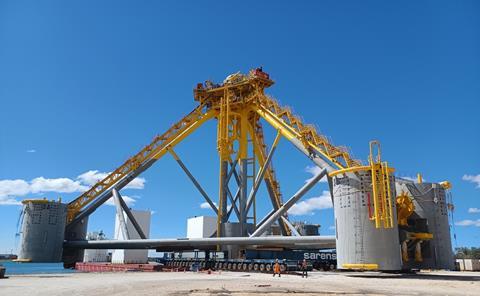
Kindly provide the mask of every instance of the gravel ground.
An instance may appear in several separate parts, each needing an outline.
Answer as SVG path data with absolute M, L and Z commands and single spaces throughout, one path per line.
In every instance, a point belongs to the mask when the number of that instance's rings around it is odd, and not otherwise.
M 265 274 L 226 272 L 209 274 L 203 273 L 175 272 L 142 273 L 129 272 L 125 273 L 86 273 L 47 275 L 14 276 L 0 280 L 0 296 L 6 296 L 13 295 L 17 296 L 24 295 L 72 296 L 77 295 L 126 295 L 130 296 L 139 295 L 216 295 L 220 296 L 233 295 L 267 295 L 271 296 L 288 294 L 303 295 L 334 295 L 338 294 L 361 295 L 480 295 L 480 273 L 468 272 L 424 272 L 416 274 L 388 274 L 368 272 L 350 272 L 346 273 L 332 272 L 312 272 L 307 279 L 297 275 L 284 275 L 280 278 Z

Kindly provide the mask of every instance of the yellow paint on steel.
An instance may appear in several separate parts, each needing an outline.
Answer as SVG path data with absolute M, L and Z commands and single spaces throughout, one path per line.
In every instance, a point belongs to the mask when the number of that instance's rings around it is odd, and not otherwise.
M 452 188 L 452 184 L 448 181 L 443 181 L 439 183 L 445 190 L 448 190 Z
M 390 171 L 387 162 L 381 162 L 381 151 L 379 141 L 370 141 L 370 151 L 369 160 L 372 185 L 372 195 L 374 210 L 374 214 L 371 218 L 374 222 L 376 228 L 393 228 L 393 210 L 392 193 L 390 184 L 391 180 L 390 175 Z
M 398 226 L 399 225 L 404 226 L 408 226 L 407 220 L 413 213 L 415 209 L 415 206 L 412 200 L 408 195 L 406 192 L 402 191 L 401 194 L 396 197 L 397 213 Z
M 386 183 L 386 190 L 385 205 L 387 213 L 387 215 L 385 218 L 385 227 L 388 228 L 393 228 L 393 213 L 392 196 L 390 177 L 389 173 L 388 164 L 387 162 L 383 162 L 382 165 L 382 176 L 384 180 L 384 183 Z
M 422 184 L 423 182 L 422 174 L 421 173 L 417 173 L 417 183 Z
M 362 263 L 345 263 L 347 264 L 342 264 L 342 267 L 346 269 L 359 270 L 378 270 L 379 268 L 378 264 L 370 263 L 366 264 Z
M 40 204 L 45 204 L 54 202 L 58 202 L 57 201 L 45 199 L 45 198 L 43 199 L 25 199 L 20 202 L 23 204 L 31 203 Z
M 338 170 L 334 171 L 330 173 L 329 174 L 330 177 L 333 177 L 340 174 L 343 174 L 353 172 L 351 173 L 362 171 L 367 171 L 371 169 L 371 166 L 354 166 L 356 167 L 351 167 Z
M 429 240 L 433 239 L 433 234 L 431 233 L 427 233 L 423 232 L 419 233 L 413 232 L 408 232 L 408 234 L 407 235 L 410 240 Z

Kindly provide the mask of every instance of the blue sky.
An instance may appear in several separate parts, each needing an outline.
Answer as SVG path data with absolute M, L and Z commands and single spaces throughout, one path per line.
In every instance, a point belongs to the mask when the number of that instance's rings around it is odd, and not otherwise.
M 458 246 L 480 246 L 480 119 L 478 115 L 480 104 L 480 4 L 476 1 L 414 1 L 393 3 L 384 1 L 271 1 L 246 1 L 232 6 L 223 2 L 137 1 L 1 1 L 0 6 L 0 210 L 0 253 L 14 248 L 16 227 L 20 209 L 17 202 L 28 197 L 62 198 L 66 201 L 73 200 L 99 174 L 111 171 L 194 108 L 192 89 L 196 83 L 208 79 L 220 81 L 228 74 L 262 65 L 277 83 L 267 92 L 295 110 L 306 122 L 313 123 L 336 144 L 349 146 L 356 157 L 366 160 L 369 140 L 381 140 L 384 159 L 396 168 L 399 176 L 412 177 L 420 171 L 428 181 L 452 181 Z M 185 236 L 187 216 L 212 214 L 211 210 L 201 208 L 202 198 L 172 158 L 168 154 L 123 193 L 134 201 L 134 208 L 153 210 L 151 238 Z M 215 139 L 215 122 L 209 122 L 176 148 L 177 152 L 210 195 L 217 195 L 218 161 Z M 308 171 L 312 164 L 283 139 L 273 160 L 285 198 L 294 193 L 311 175 Z M 332 234 L 333 214 L 323 200 L 325 184 L 320 182 L 305 198 L 297 213 L 308 212 L 292 218 L 322 224 L 322 234 Z M 104 206 L 91 217 L 89 230 L 102 229 L 111 237 L 114 225 L 114 207 Z M 263 202 L 259 202 L 259 215 L 269 210 L 267 200 L 262 190 Z M 268 140 L 273 140 L 273 129 L 267 129 Z

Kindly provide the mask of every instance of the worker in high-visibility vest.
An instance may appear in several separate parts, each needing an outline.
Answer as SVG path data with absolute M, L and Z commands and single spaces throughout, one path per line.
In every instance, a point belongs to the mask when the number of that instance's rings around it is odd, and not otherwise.
M 276 260 L 275 258 L 275 262 L 273 266 L 273 276 L 274 278 L 276 274 L 278 274 L 280 278 L 281 276 L 281 272 L 280 265 L 277 258 Z
M 306 259 L 303 259 L 302 263 L 301 263 L 302 279 L 303 277 L 307 278 L 308 276 L 307 269 L 308 271 L 308 265 Z

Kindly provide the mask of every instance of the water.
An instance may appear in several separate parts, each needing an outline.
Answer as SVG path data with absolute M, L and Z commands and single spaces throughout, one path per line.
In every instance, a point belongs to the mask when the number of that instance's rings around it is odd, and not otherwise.
M 1 263 L 6 269 L 6 276 L 11 275 L 37 274 L 49 274 L 66 273 L 70 273 L 75 272 L 75 270 L 69 269 L 63 269 L 63 263 L 20 263 L 9 261 L 0 261 L 0 265 Z

